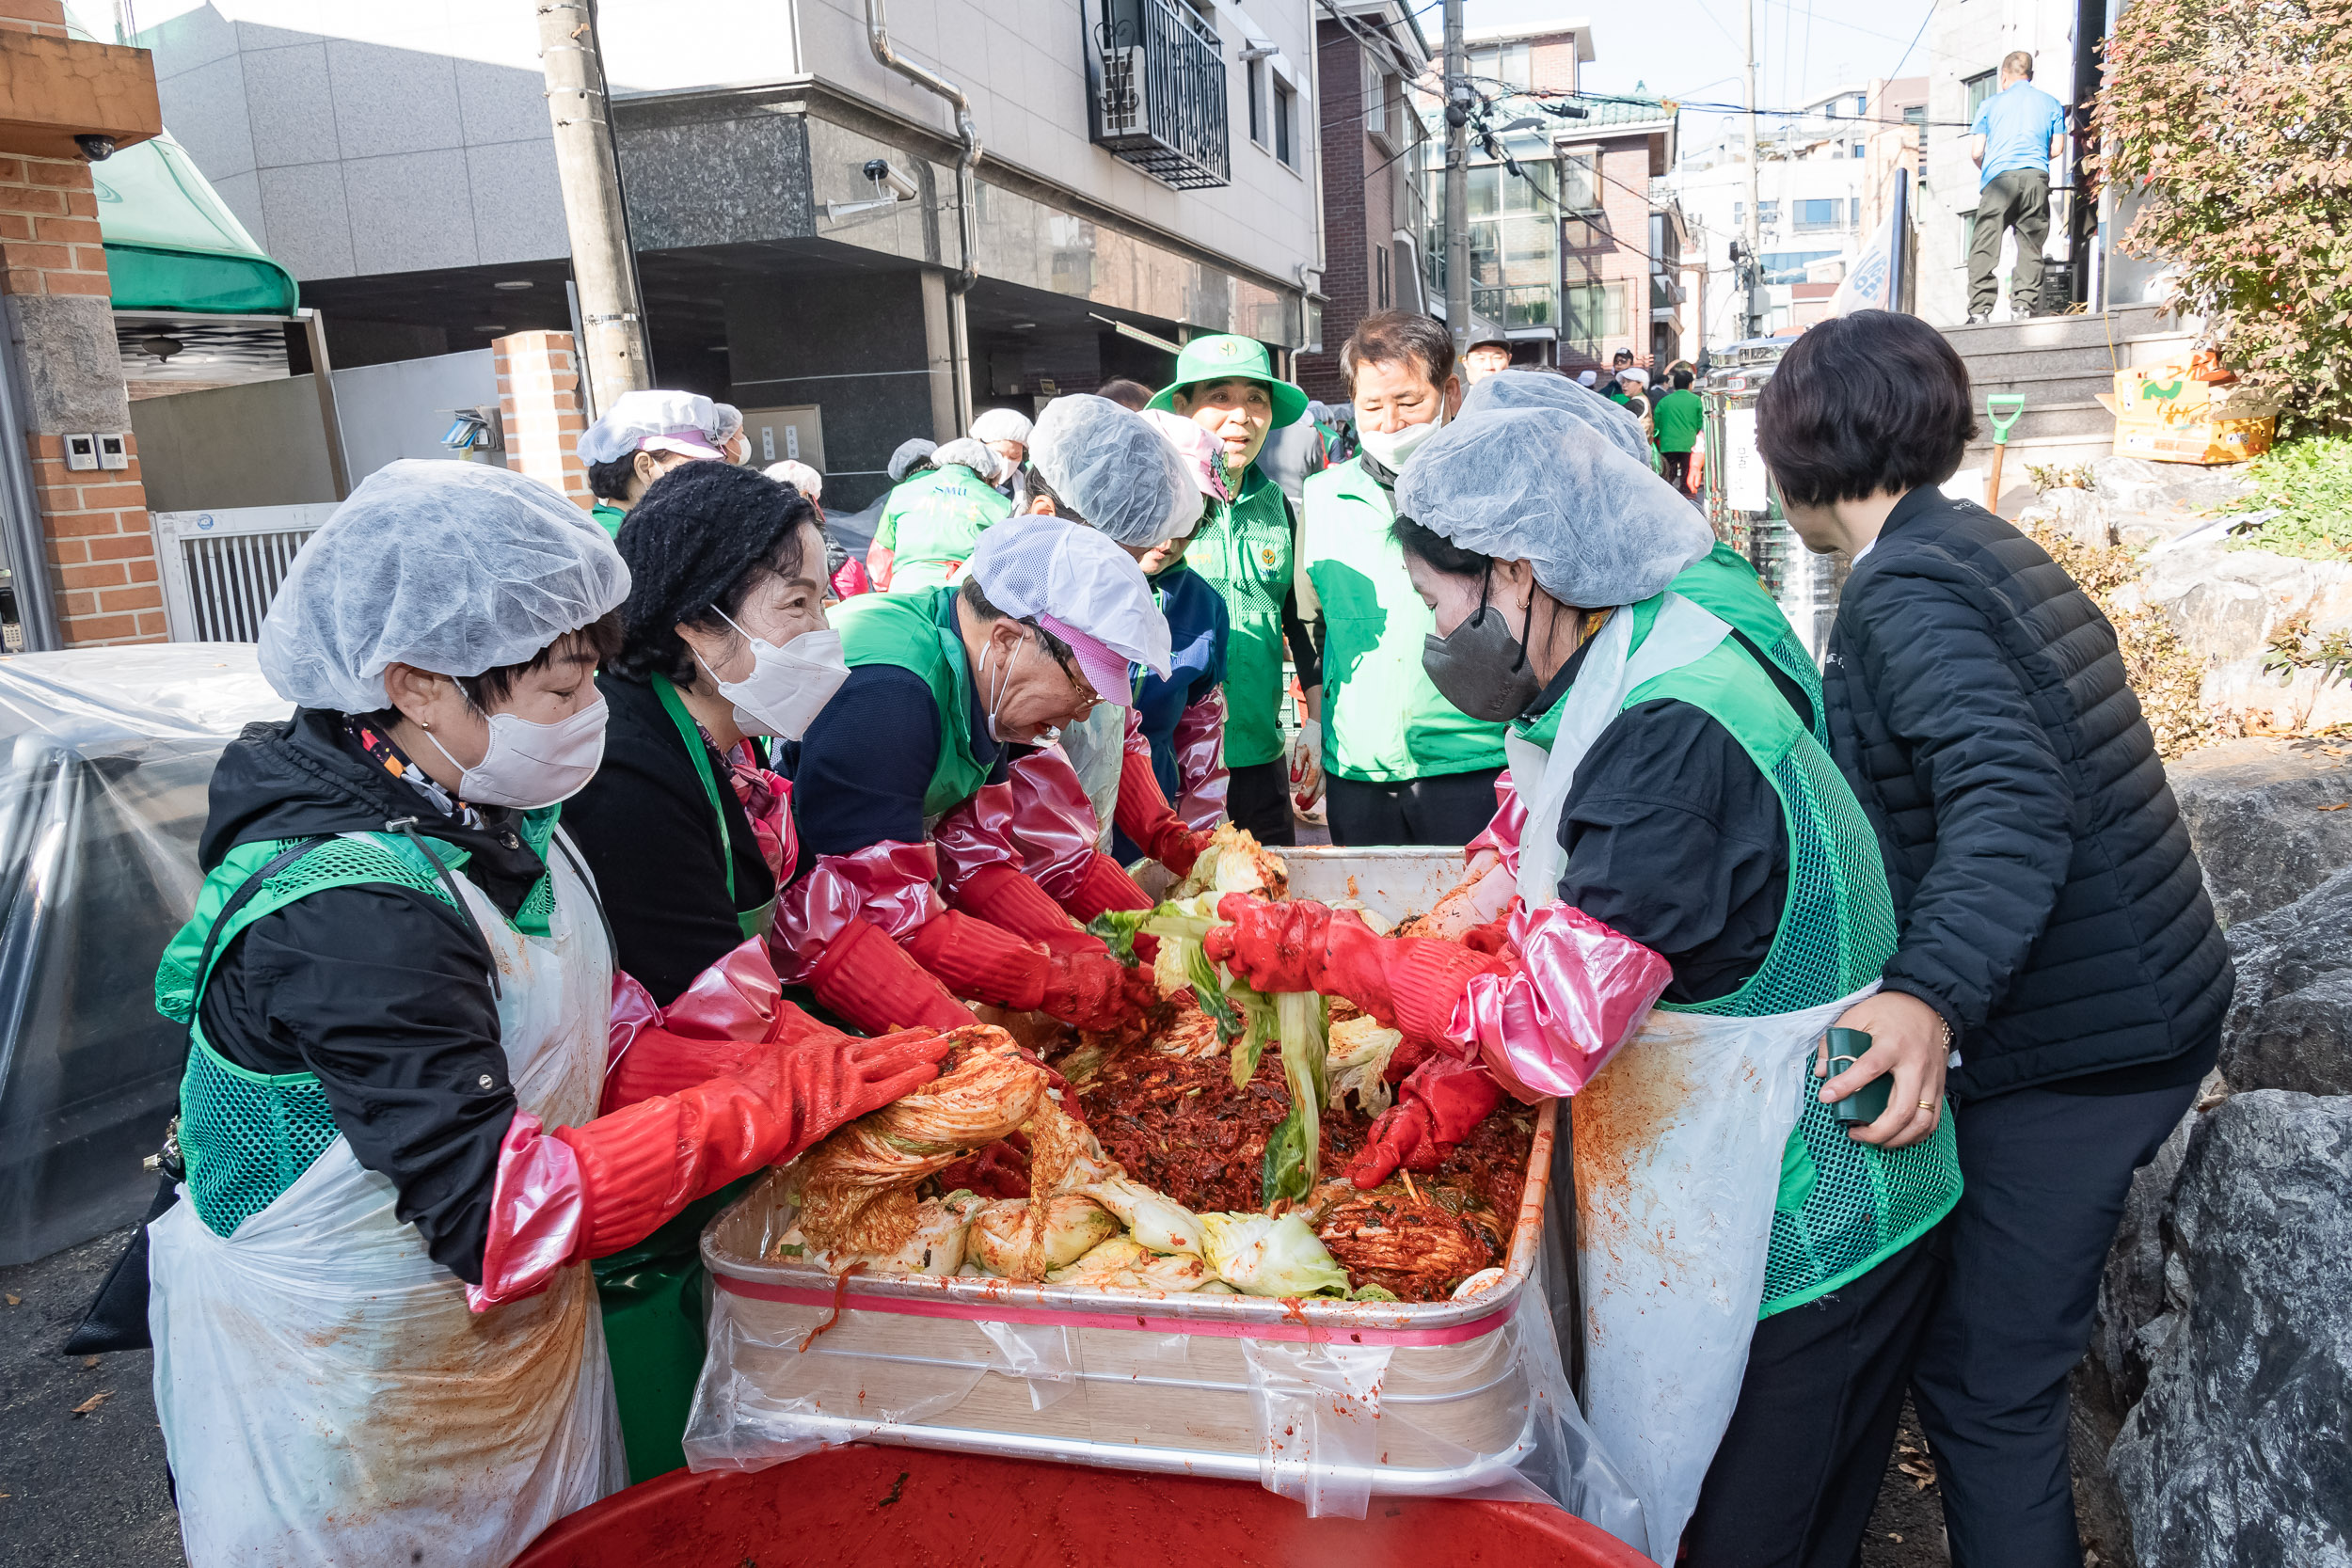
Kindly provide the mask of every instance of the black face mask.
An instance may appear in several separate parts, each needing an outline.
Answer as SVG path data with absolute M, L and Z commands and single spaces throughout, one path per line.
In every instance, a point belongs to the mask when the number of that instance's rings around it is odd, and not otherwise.
M 1520 638 L 1513 639 L 1502 610 L 1486 602 L 1486 585 L 1483 584 L 1480 608 L 1447 636 L 1425 636 L 1422 664 L 1436 689 L 1466 716 L 1486 722 L 1502 722 L 1518 717 L 1541 693 L 1543 683 L 1528 660 L 1524 638 L 1532 626 L 1533 598 Z

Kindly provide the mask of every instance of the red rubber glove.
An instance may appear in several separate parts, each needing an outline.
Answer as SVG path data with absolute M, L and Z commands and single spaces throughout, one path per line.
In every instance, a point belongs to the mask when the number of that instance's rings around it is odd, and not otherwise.
M 1152 769 L 1148 752 L 1124 751 L 1114 820 L 1119 831 L 1178 878 L 1187 876 L 1212 835 L 1209 832 L 1193 830 L 1175 815 Z
M 1019 1011 L 1040 1011 L 1086 1030 L 1116 1027 L 1131 1011 L 1122 992 L 1126 970 L 1095 941 L 1093 954 L 1057 955 L 962 912 L 948 910 L 926 923 L 903 942 L 904 950 L 956 994 Z
M 1114 860 L 1098 852 L 1091 859 L 1064 908 L 1079 922 L 1089 922 L 1107 911 L 1145 911 L 1155 907 L 1153 901 Z M 1133 939 L 1133 949 L 1141 964 L 1148 967 L 1156 959 L 1157 939 L 1138 931 Z
M 569 1146 L 579 1161 L 583 1214 L 568 1261 L 605 1256 L 633 1244 L 688 1204 L 755 1170 L 789 1160 L 846 1122 L 893 1101 L 934 1078 L 952 1040 L 930 1031 L 908 1031 L 873 1039 L 814 1039 L 770 1052 L 734 1075 L 643 1101 L 579 1127 L 558 1129 L 552 1135 Z
M 1205 954 L 1263 992 L 1313 990 L 1348 999 L 1382 1022 L 1418 1039 L 1446 1041 L 1454 1005 L 1475 974 L 1508 972 L 1508 960 L 1454 942 L 1432 939 L 1378 937 L 1351 911 L 1344 916 L 1311 900 L 1268 904 L 1248 894 L 1232 894 L 1220 901 L 1217 913 L 1231 925 L 1212 929 L 1203 941 Z
M 878 927 L 861 919 L 850 919 L 839 937 L 831 942 L 808 977 L 811 990 L 825 1006 L 868 1032 L 877 1034 L 913 1025 L 953 1030 L 977 1022 L 928 972 Z
M 954 907 L 1001 930 L 1043 946 L 1057 955 L 1107 954 L 1102 941 L 1074 926 L 1070 914 L 1024 872 L 999 862 L 976 866 L 953 891 Z
M 1401 1164 L 1416 1172 L 1437 1171 L 1446 1155 L 1496 1107 L 1502 1094 L 1500 1086 L 1484 1067 L 1443 1054 L 1433 1054 L 1417 1067 L 1400 1086 L 1398 1101 L 1375 1123 L 1370 1140 L 1344 1173 L 1360 1191 L 1377 1187 Z

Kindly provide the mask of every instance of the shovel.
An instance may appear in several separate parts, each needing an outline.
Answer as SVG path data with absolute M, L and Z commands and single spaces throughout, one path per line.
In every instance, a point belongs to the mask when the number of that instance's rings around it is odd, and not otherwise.
M 1994 428 L 1994 446 L 1984 505 L 1987 510 L 1998 515 L 1998 501 L 2005 451 L 2010 430 L 2024 412 L 2025 400 L 2022 394 L 1988 394 L 1986 411 Z

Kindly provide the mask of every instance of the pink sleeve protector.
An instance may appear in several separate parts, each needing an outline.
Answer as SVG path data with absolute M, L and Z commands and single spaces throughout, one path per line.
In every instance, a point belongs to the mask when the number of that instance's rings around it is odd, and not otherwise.
M 1510 944 L 1519 962 L 1511 972 L 1472 976 L 1452 1012 L 1449 1033 L 1457 1041 L 1474 1044 L 1499 1082 L 1521 1101 L 1575 1094 L 1636 1033 L 1672 977 L 1665 958 L 1569 905 L 1554 904 L 1534 911 L 1517 910 L 1509 923 Z
M 1078 774 L 1058 746 L 1043 748 L 1012 763 L 1006 783 L 986 785 L 941 819 L 932 832 L 944 891 L 951 896 L 977 867 L 996 863 L 1025 874 L 1057 902 L 1067 902 L 1084 877 L 1096 848 L 1101 825 Z
M 825 955 L 828 944 L 839 939 L 851 921 L 862 919 L 896 940 L 905 939 L 946 910 L 934 885 L 939 868 L 931 845 L 885 841 L 846 856 L 819 856 L 808 873 L 781 891 L 770 943 L 776 974 L 787 983 L 804 983 Z
M 1519 842 L 1526 819 L 1526 807 L 1517 793 L 1510 769 L 1506 768 L 1498 774 L 1494 785 L 1498 800 L 1498 810 L 1486 828 L 1467 845 L 1465 850 L 1465 863 L 1485 849 L 1495 851 L 1512 875 L 1517 876 Z
M 748 759 L 748 745 L 730 756 L 730 783 L 752 826 L 765 863 L 781 883 L 797 859 L 797 837 L 789 808 L 790 782 Z
M 1172 803 L 1177 815 L 1187 826 L 1196 830 L 1213 829 L 1226 817 L 1228 773 L 1223 762 L 1223 736 L 1226 716 L 1226 703 L 1221 686 L 1182 711 L 1175 727 L 1173 742 L 1179 778 L 1179 796 Z
M 580 1239 L 585 1215 L 584 1188 L 577 1154 L 565 1142 L 546 1134 L 539 1117 L 517 1109 L 501 1142 L 490 1205 L 490 1227 L 484 1257 L 482 1281 L 465 1288 L 469 1307 L 475 1312 L 537 1293 L 570 1256 Z

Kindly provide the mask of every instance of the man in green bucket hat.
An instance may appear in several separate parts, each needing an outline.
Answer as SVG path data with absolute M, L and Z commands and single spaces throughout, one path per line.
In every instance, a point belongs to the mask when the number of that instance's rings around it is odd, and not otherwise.
M 1299 615 L 1294 587 L 1294 526 L 1290 506 L 1279 485 L 1255 463 L 1270 430 L 1298 421 L 1309 403 L 1302 389 L 1275 376 L 1267 349 L 1255 340 L 1234 334 L 1194 339 L 1179 356 L 1175 378 L 1148 405 L 1192 420 L 1222 442 L 1232 500 L 1214 502 L 1187 554 L 1186 564 L 1216 589 L 1228 607 L 1231 625 L 1227 646 L 1225 761 L 1230 776 L 1228 809 L 1231 818 L 1266 845 L 1295 843 L 1294 797 L 1311 801 L 1320 788 L 1320 658 Z M 1287 762 L 1280 718 L 1285 639 L 1306 699 L 1308 719 Z

